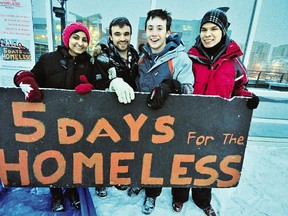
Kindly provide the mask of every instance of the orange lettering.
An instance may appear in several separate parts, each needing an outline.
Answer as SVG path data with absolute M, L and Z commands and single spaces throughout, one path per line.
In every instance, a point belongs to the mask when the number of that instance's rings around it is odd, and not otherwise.
M 111 153 L 111 157 L 110 176 L 110 182 L 112 185 L 115 184 L 131 184 L 131 178 L 118 178 L 118 173 L 128 173 L 129 167 L 127 166 L 120 166 L 119 163 L 120 160 L 133 160 L 135 155 L 135 153 L 115 152 L 117 153 Z
M 1 178 L 4 185 L 8 185 L 7 171 L 19 171 L 20 175 L 21 185 L 29 185 L 30 181 L 29 181 L 28 162 L 28 152 L 23 150 L 19 150 L 19 163 L 9 163 L 9 164 L 5 162 L 5 157 L 4 150 L 2 149 L 0 149 L 0 178 Z
M 148 117 L 143 114 L 140 115 L 136 121 L 134 119 L 131 114 L 129 114 L 123 117 L 126 122 L 130 128 L 130 138 L 131 142 L 135 141 L 139 141 L 139 133 L 140 129 L 144 124 Z
M 206 179 L 195 179 L 194 181 L 194 185 L 197 186 L 207 186 L 212 184 L 215 182 L 219 175 L 217 171 L 215 169 L 207 167 L 204 166 L 208 163 L 216 162 L 217 156 L 215 155 L 210 155 L 205 157 L 204 157 L 197 161 L 195 165 L 195 167 L 196 171 L 202 174 L 210 175 L 210 178 Z
M 184 162 L 194 162 L 195 160 L 195 155 L 183 155 L 175 154 L 173 160 L 171 175 L 171 179 L 170 180 L 171 184 L 182 185 L 187 184 L 191 184 L 192 180 L 192 178 L 181 178 L 178 176 L 182 175 L 186 175 L 187 173 L 187 168 L 181 167 L 181 163 Z
M 91 143 L 93 143 L 96 141 L 97 137 L 110 137 L 113 141 L 115 143 L 119 142 L 121 139 L 119 135 L 116 131 L 105 118 L 100 118 L 89 135 L 86 140 Z M 104 130 L 108 133 L 102 134 L 101 135 L 101 131 Z
M 82 138 L 84 131 L 83 125 L 77 121 L 72 119 L 66 118 L 60 118 L 62 119 L 58 119 L 58 130 L 59 144 L 72 144 L 77 142 Z M 67 127 L 73 127 L 75 131 L 76 132 L 72 135 L 68 136 L 67 131 Z
M 170 116 L 162 116 L 157 119 L 155 125 L 155 129 L 159 132 L 163 133 L 165 135 L 156 135 L 152 134 L 152 142 L 156 144 L 161 144 L 166 143 L 172 140 L 174 136 L 174 130 L 170 127 L 165 125 L 168 124 L 173 125 L 175 120 L 175 118 Z
M 145 185 L 158 184 L 162 185 L 163 183 L 163 178 L 150 177 L 151 170 L 152 158 L 153 154 L 151 153 L 146 153 L 145 155 L 144 153 L 143 160 L 142 169 L 141 184 Z
M 27 118 L 23 117 L 23 112 L 45 112 L 46 110 L 45 105 L 42 103 L 36 103 L 18 102 L 14 102 L 12 103 L 12 107 L 14 122 L 15 126 L 20 127 L 32 127 L 36 129 L 34 133 L 28 134 L 29 135 L 25 134 L 16 133 L 15 136 L 16 141 L 21 142 L 28 143 L 35 142 L 39 140 L 44 137 L 45 133 L 45 127 L 43 123 L 41 121 L 30 118 Z
M 98 184 L 103 184 L 103 157 L 102 153 L 95 153 L 89 158 L 86 157 L 83 153 L 79 152 L 80 153 L 74 153 L 73 155 L 74 159 L 73 166 L 74 167 L 73 172 L 73 179 L 75 184 L 82 184 L 83 170 L 82 164 L 83 164 L 87 165 L 85 166 L 91 168 L 94 166 L 95 166 L 95 183 Z
M 36 156 L 33 166 L 33 168 L 34 174 L 38 181 L 44 184 L 52 184 L 56 182 L 65 174 L 66 166 L 66 162 L 64 156 L 58 151 L 52 150 L 47 151 L 43 152 Z M 58 167 L 56 171 L 52 174 L 49 176 L 43 176 L 42 169 L 42 165 L 45 160 L 49 158 L 51 158 L 55 159 L 58 165 Z
M 229 155 L 222 160 L 220 164 L 220 168 L 223 172 L 232 176 L 232 179 L 227 181 L 219 180 L 217 186 L 220 187 L 230 187 L 236 185 L 237 185 L 238 182 L 240 178 L 240 173 L 239 171 L 228 166 L 230 162 L 239 163 L 241 162 L 241 156 L 239 155 Z

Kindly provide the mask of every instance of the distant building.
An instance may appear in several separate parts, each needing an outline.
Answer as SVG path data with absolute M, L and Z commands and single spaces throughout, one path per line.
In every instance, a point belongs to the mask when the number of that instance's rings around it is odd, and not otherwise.
M 264 66 L 268 61 L 270 51 L 271 47 L 271 44 L 255 41 L 253 43 L 250 55 L 248 66 L 248 70 L 265 70 Z
M 288 61 L 288 44 L 284 45 L 283 45 L 276 47 L 274 47 L 272 51 L 271 61 L 276 60 L 283 59 L 287 59 Z
M 101 23 L 102 18 L 101 14 L 97 13 L 86 17 L 83 17 L 74 13 L 69 12 L 76 17 L 76 21 L 82 23 L 88 27 L 91 37 L 91 39 L 89 47 L 91 48 L 96 46 L 96 45 L 100 40 L 103 36 L 102 29 L 102 21 Z
M 47 27 L 46 18 L 33 18 L 33 29 L 34 33 L 35 53 L 35 61 L 37 62 L 40 56 L 48 52 L 48 44 Z M 55 21 L 54 24 L 54 31 L 55 37 L 54 39 L 56 43 L 61 44 L 61 35 L 60 37 L 61 31 L 61 26 L 60 21 Z
M 37 62 L 40 56 L 43 54 L 48 52 L 48 46 L 47 25 L 46 18 L 33 18 L 34 39 L 35 43 L 35 61 Z M 90 50 L 97 44 L 102 37 L 103 36 L 102 29 L 102 25 L 101 21 L 102 17 L 100 14 L 95 14 L 87 17 L 83 17 L 73 13 L 70 14 L 72 14 L 76 17 L 76 21 L 82 23 L 87 26 L 91 35 L 91 39 L 90 44 L 89 46 Z M 59 45 L 61 45 L 61 24 L 59 19 L 57 19 L 53 21 L 53 26 L 55 38 L 54 39 L 55 45 L 54 50 Z M 69 23 L 71 22 L 67 22 L 67 24 Z

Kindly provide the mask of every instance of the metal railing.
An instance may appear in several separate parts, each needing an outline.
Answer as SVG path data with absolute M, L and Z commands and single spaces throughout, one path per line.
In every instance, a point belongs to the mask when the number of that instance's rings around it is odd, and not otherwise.
M 249 85 L 251 85 L 255 87 L 270 87 L 274 84 L 275 86 L 284 87 L 288 87 L 288 73 L 279 72 L 265 71 L 260 71 L 248 70 L 247 73 L 249 80 Z

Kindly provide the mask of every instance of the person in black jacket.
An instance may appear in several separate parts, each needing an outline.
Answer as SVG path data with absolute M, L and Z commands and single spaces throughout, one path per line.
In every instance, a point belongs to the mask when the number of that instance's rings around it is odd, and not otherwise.
M 94 52 L 94 69 L 96 76 L 95 88 L 102 90 L 108 89 L 116 92 L 119 102 L 125 104 L 130 103 L 135 97 L 134 92 L 136 89 L 136 84 L 135 80 L 138 74 L 138 67 L 137 63 L 139 58 L 137 52 L 131 44 L 130 44 L 132 32 L 132 28 L 129 20 L 125 17 L 117 17 L 110 22 L 109 29 L 109 37 L 104 37 L 98 44 Z M 107 192 L 106 187 L 96 187 L 96 195 L 103 198 L 107 196 Z M 115 187 L 121 190 L 126 190 L 128 187 L 124 185 L 115 185 Z
M 43 96 L 38 87 L 44 88 L 67 89 L 75 89 L 77 93 L 82 94 L 90 92 L 93 88 L 92 82 L 93 75 L 92 74 L 92 68 L 91 57 L 87 52 L 90 39 L 90 35 L 87 27 L 80 23 L 77 22 L 67 25 L 63 32 L 62 37 L 65 46 L 58 46 L 56 51 L 42 55 L 31 71 L 20 71 L 15 74 L 14 78 L 14 82 L 17 87 L 20 87 L 25 95 L 25 100 L 28 102 L 36 102 L 41 100 Z M 64 204 L 64 197 L 62 188 L 51 187 L 50 191 L 52 195 L 52 211 L 56 212 L 65 211 Z M 80 209 L 80 202 L 77 188 L 74 187 L 70 188 L 66 188 L 66 193 L 67 197 L 71 202 L 72 206 L 77 209 Z
M 94 57 L 95 58 L 94 65 L 94 69 L 96 73 L 96 80 L 95 89 L 108 89 L 117 93 L 118 99 L 120 103 L 130 103 L 134 98 L 134 90 L 136 90 L 136 85 L 135 80 L 138 74 L 138 67 L 137 63 L 139 58 L 137 52 L 131 44 L 130 44 L 132 32 L 132 28 L 130 23 L 128 19 L 124 17 L 117 17 L 110 22 L 109 29 L 109 37 L 104 37 L 98 44 L 95 50 Z

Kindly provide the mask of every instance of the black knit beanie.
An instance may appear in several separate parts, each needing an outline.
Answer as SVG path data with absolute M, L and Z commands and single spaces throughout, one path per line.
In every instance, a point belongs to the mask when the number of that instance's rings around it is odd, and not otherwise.
M 214 23 L 219 26 L 223 33 L 223 37 L 225 35 L 228 28 L 230 24 L 228 21 L 227 17 L 224 11 L 218 8 L 209 11 L 204 15 L 201 21 L 200 30 L 205 23 L 210 22 Z

